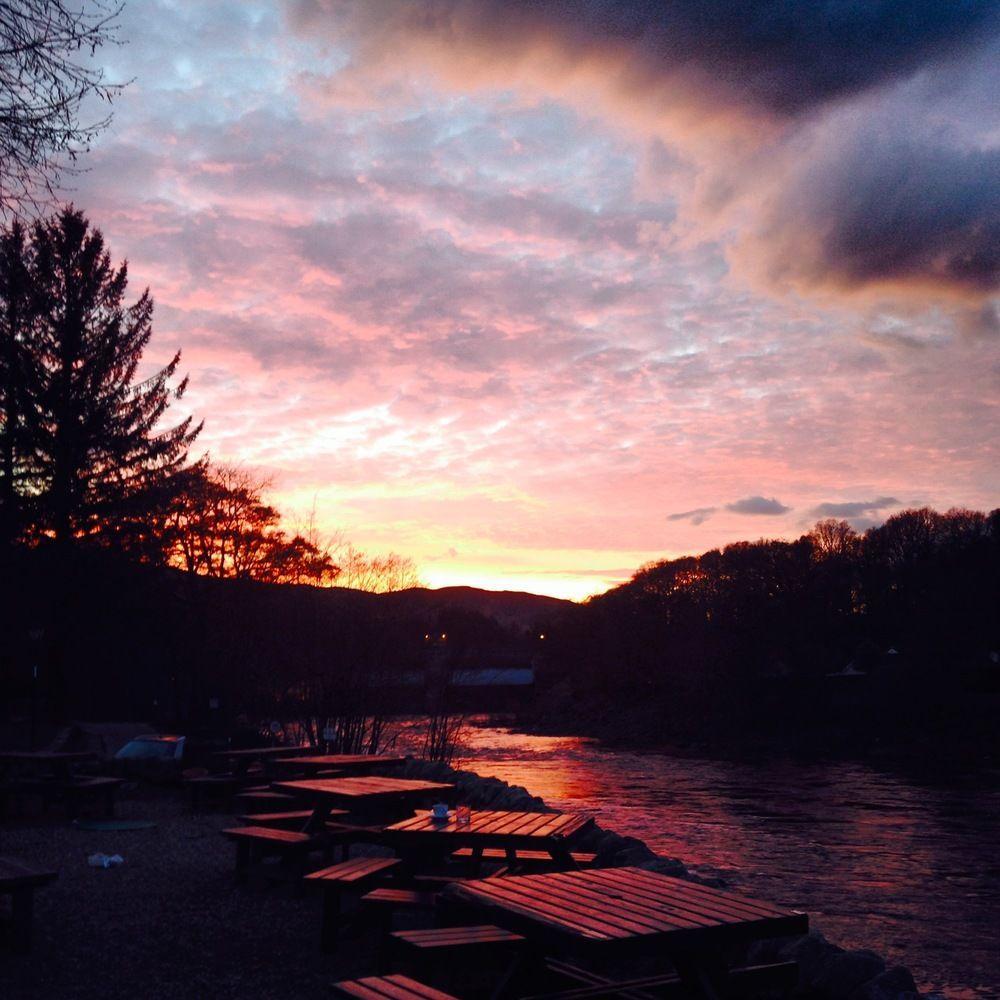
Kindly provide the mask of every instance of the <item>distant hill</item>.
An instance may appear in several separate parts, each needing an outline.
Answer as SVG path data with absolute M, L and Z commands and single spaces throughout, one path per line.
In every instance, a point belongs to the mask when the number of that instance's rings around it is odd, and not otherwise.
M 529 628 L 541 619 L 549 618 L 554 614 L 577 607 L 574 602 L 548 596 L 516 591 L 492 591 L 466 586 L 455 586 L 437 589 L 419 588 L 379 595 L 380 602 L 393 606 L 408 615 L 431 615 L 445 608 L 456 608 L 492 617 L 501 625 L 518 628 Z
M 517 591 L 494 591 L 466 586 L 455 586 L 436 589 L 421 587 L 386 593 L 375 593 L 344 587 L 317 587 L 312 585 L 278 584 L 239 579 L 221 579 L 200 576 L 192 579 L 188 574 L 176 569 L 155 570 L 178 587 L 193 586 L 208 592 L 250 595 L 280 603 L 299 603 L 305 601 L 336 612 L 345 609 L 375 608 L 390 609 L 400 617 L 422 618 L 433 616 L 443 609 L 455 609 L 480 614 L 494 619 L 502 626 L 521 629 L 530 627 L 542 619 L 551 619 L 554 615 L 580 608 L 576 602 L 549 596 Z M 146 571 L 137 567 L 137 573 Z
M 424 620 L 434 618 L 441 611 L 454 609 L 479 614 L 493 619 L 502 627 L 522 630 L 566 613 L 571 613 L 583 607 L 574 602 L 549 596 L 516 591 L 493 591 L 467 586 L 455 586 L 436 589 L 419 587 L 395 592 L 375 594 L 351 588 L 262 583 L 254 581 L 198 577 L 194 586 L 213 592 L 240 593 L 279 603 L 307 604 L 338 613 L 351 609 L 390 610 L 394 617 Z M 187 575 L 177 570 L 166 570 L 167 574 L 180 585 L 192 583 Z

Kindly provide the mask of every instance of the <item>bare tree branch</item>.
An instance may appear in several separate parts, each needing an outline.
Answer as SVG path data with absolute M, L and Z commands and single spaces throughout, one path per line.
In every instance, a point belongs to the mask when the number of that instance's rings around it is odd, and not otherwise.
M 0 0 L 0 219 L 25 219 L 51 207 L 62 175 L 80 172 L 75 162 L 112 119 L 110 113 L 94 121 L 80 121 L 79 114 L 84 100 L 94 96 L 109 104 L 125 85 L 106 83 L 103 69 L 88 61 L 102 45 L 119 45 L 117 20 L 124 4 L 90 0 L 75 4 L 59 0 Z

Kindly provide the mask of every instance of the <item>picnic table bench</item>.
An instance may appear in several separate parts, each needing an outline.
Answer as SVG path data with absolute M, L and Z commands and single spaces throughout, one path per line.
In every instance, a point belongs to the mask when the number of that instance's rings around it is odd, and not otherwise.
M 400 863 L 397 858 L 355 858 L 305 875 L 305 882 L 323 889 L 323 903 L 321 933 L 321 946 L 327 952 L 335 947 L 339 935 L 344 895 L 359 896 L 371 889 L 374 884 L 380 881 Z
M 78 776 L 72 779 L 66 787 L 67 803 L 72 818 L 78 816 L 81 810 L 81 805 L 88 800 L 97 799 L 102 803 L 104 814 L 109 818 L 115 815 L 117 793 L 123 783 L 122 779 L 114 777 L 96 775 L 98 776 Z
M 33 868 L 16 859 L 8 857 L 0 857 L 0 895 L 10 895 L 12 900 L 11 911 L 11 945 L 13 950 L 26 953 L 31 948 L 34 890 L 56 879 L 57 873 Z
M 255 789 L 242 790 L 235 795 L 234 801 L 240 809 L 253 810 L 270 810 L 291 809 L 295 803 L 294 797 L 286 793 L 277 792 L 270 789 Z
M 676 974 L 667 973 L 626 980 L 616 980 L 564 963 L 549 961 L 545 963 L 546 970 L 566 977 L 572 982 L 583 984 L 573 988 L 513 994 L 521 1000 L 610 1000 L 617 997 L 626 1000 L 651 1000 L 658 998 L 689 997 L 690 993 Z M 338 982 L 333 987 L 340 995 L 355 1000 L 456 1000 L 455 996 L 399 973 Z M 783 963 L 770 968 L 766 980 L 758 974 L 766 967 L 754 967 L 739 971 L 745 975 L 733 975 L 735 989 L 730 991 L 731 996 L 753 995 L 757 990 L 790 992 L 796 986 L 797 974 L 794 963 Z M 774 967 L 780 970 L 777 976 L 771 971 Z
M 494 925 L 465 925 L 451 927 L 398 931 L 391 935 L 396 941 L 418 952 L 444 953 L 451 957 L 458 951 L 505 948 L 515 945 L 520 946 L 525 944 L 526 940 L 523 936 Z
M 374 976 L 334 983 L 334 989 L 342 996 L 358 1000 L 457 1000 L 453 996 L 404 975 L 395 974 L 386 976 Z
M 422 812 L 386 828 L 382 840 L 402 854 L 451 854 L 457 849 L 464 852 L 458 856 L 468 861 L 471 874 L 477 873 L 488 850 L 491 860 L 496 860 L 500 851 L 511 869 L 522 863 L 538 865 L 539 854 L 556 868 L 573 869 L 587 856 L 592 861 L 592 856 L 572 853 L 571 844 L 593 825 L 593 819 L 580 814 L 474 810 L 470 814 L 468 823 L 460 823 L 453 814 L 446 820 L 436 818 L 429 812 Z M 519 859 L 518 852 L 525 852 Z
M 201 812 L 207 800 L 212 799 L 219 801 L 228 807 L 239 786 L 239 780 L 232 774 L 197 774 L 185 777 L 184 781 L 190 795 L 191 810 L 196 813 Z
M 301 876 L 306 857 L 311 853 L 326 849 L 326 844 L 322 838 L 303 833 L 270 827 L 246 826 L 222 830 L 223 836 L 236 843 L 236 876 L 238 882 L 246 882 L 253 866 L 267 856 L 278 856 L 287 869 L 297 865 L 298 870 L 293 873 Z
M 729 946 L 745 946 L 757 940 L 807 932 L 807 915 L 773 906 L 769 903 L 637 868 L 628 867 L 506 877 L 457 883 L 446 888 L 444 898 L 467 905 L 497 923 L 531 936 L 542 948 L 587 954 L 661 955 L 669 959 L 685 987 L 712 998 L 728 992 L 735 974 L 722 963 Z
M 297 831 L 301 831 L 303 827 L 313 815 L 313 810 L 309 809 L 245 814 L 238 816 L 239 821 L 245 825 L 269 827 Z M 328 816 L 346 816 L 346 810 L 331 810 Z
M 569 980 L 574 986 L 520 994 L 520 1000 L 598 1000 L 602 998 L 621 997 L 625 1000 L 650 1000 L 667 997 L 690 997 L 691 993 L 680 976 L 674 971 L 636 977 L 624 980 L 611 978 L 563 961 L 548 959 L 544 962 L 544 971 Z M 727 982 L 726 997 L 735 997 L 777 992 L 789 993 L 795 989 L 798 979 L 797 965 L 793 962 L 784 962 L 771 965 L 747 967 L 730 971 Z
M 373 911 L 381 911 L 385 917 L 389 917 L 398 910 L 415 910 L 434 911 L 440 897 L 440 890 L 387 886 L 374 889 L 363 895 L 360 900 L 362 905 Z M 384 928 L 388 930 L 388 920 Z
M 488 983 L 490 998 L 498 998 L 504 994 L 508 985 L 530 954 L 529 943 L 524 936 L 493 924 L 480 924 L 397 931 L 389 935 L 403 972 L 412 971 L 436 984 L 458 990 L 462 996 L 470 989 L 478 993 Z
M 61 779 L 69 778 L 72 772 L 73 766 L 96 759 L 96 754 L 91 751 L 43 751 L 0 751 L 0 773 L 5 774 L 14 769 L 15 765 L 20 765 L 22 770 L 30 770 L 34 773 L 48 772 L 52 778 Z

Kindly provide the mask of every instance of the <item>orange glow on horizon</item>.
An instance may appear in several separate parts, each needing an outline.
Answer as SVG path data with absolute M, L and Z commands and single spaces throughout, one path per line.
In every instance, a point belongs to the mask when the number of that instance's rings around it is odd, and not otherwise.
M 622 581 L 613 579 L 604 580 L 592 576 L 584 577 L 575 577 L 570 574 L 514 573 L 487 568 L 478 571 L 470 570 L 419 567 L 421 579 L 432 589 L 451 587 L 471 587 L 494 591 L 513 591 L 530 593 L 578 602 L 605 591 Z

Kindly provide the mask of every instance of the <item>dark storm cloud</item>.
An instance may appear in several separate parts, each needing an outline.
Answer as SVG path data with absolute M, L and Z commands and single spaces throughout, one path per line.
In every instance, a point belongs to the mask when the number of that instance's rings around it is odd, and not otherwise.
M 751 496 L 726 505 L 726 509 L 737 514 L 771 516 L 787 513 L 791 508 L 783 504 L 775 498 L 766 498 L 762 496 Z
M 782 203 L 772 231 L 785 246 L 795 246 L 804 230 L 816 236 L 818 249 L 815 255 L 786 253 L 781 271 L 811 280 L 858 286 L 874 281 L 887 283 L 920 282 L 977 293 L 989 293 L 1000 287 L 1000 150 L 959 150 L 932 144 L 919 144 L 900 139 L 887 143 L 880 133 L 870 132 L 804 180 L 802 189 Z
M 925 64 L 942 60 L 976 40 L 995 23 L 997 4 L 991 0 L 939 3 L 904 0 L 838 0 L 804 3 L 799 0 L 727 0 L 711 3 L 700 0 L 628 2 L 601 0 L 584 4 L 583 17 L 576 13 L 580 5 L 572 0 L 544 6 L 574 34 L 602 36 L 634 44 L 650 74 L 662 66 L 693 65 L 708 78 L 722 84 L 737 103 L 749 102 L 781 114 L 792 115 L 910 74 Z M 538 6 L 526 0 L 520 6 Z
M 378 4 L 362 3 L 351 10 L 352 19 L 366 37 L 432 36 L 455 46 L 479 46 L 498 55 L 540 43 L 556 45 L 582 58 L 614 52 L 627 55 L 625 72 L 633 86 L 646 88 L 684 78 L 731 104 L 757 107 L 782 116 L 796 116 L 817 106 L 912 74 L 927 64 L 943 61 L 973 44 L 997 24 L 996 0 L 950 0 L 946 4 L 908 0 L 757 0 L 501 0 L 380 0 Z M 300 0 L 292 5 L 293 19 L 301 29 L 340 14 L 344 6 L 324 0 Z
M 947 289 L 977 307 L 1000 286 L 1000 210 L 997 197 L 1000 165 L 995 136 L 995 51 L 1000 40 L 1000 0 L 815 0 L 659 0 L 383 0 L 378 3 L 290 0 L 291 21 L 299 32 L 353 39 L 355 65 L 391 72 L 401 61 L 424 66 L 461 91 L 484 85 L 518 87 L 524 66 L 534 66 L 533 84 L 550 93 L 599 88 L 617 104 L 603 112 L 664 124 L 662 138 L 682 146 L 703 121 L 747 125 L 745 148 L 760 144 L 756 160 L 743 164 L 724 143 L 714 154 L 702 145 L 695 154 L 705 171 L 702 209 L 725 216 L 732 201 L 751 206 L 735 258 L 768 281 L 853 292 L 875 287 Z M 766 187 L 770 175 L 783 178 L 772 191 Z

